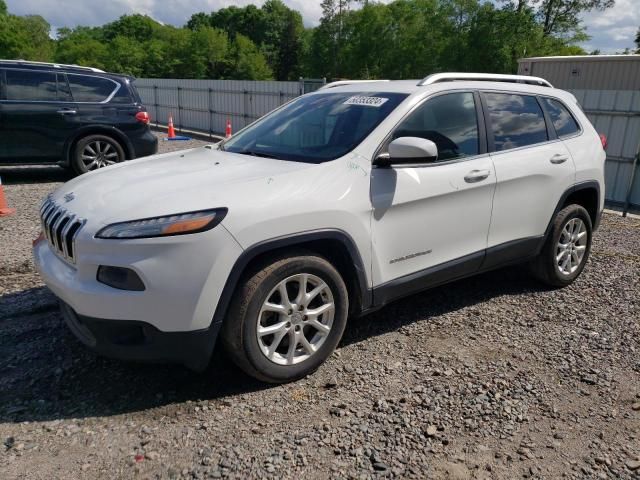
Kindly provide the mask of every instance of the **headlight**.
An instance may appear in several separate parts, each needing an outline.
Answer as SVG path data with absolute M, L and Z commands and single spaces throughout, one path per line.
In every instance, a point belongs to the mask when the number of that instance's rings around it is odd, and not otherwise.
M 196 233 L 208 230 L 219 224 L 227 213 L 227 208 L 209 210 L 185 213 L 137 220 L 117 223 L 106 226 L 96 234 L 96 238 L 109 239 L 136 239 Z

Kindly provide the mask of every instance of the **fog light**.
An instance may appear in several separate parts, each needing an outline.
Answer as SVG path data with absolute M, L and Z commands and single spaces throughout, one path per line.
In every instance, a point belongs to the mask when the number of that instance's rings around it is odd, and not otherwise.
M 109 266 L 100 266 L 97 275 L 97 280 L 102 283 L 117 289 L 133 291 L 143 291 L 146 289 L 144 284 L 136 272 L 128 268 Z

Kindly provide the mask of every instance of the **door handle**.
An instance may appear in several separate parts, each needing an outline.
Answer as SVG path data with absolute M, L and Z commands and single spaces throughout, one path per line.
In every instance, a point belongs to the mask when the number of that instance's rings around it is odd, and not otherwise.
M 467 174 L 464 178 L 464 180 L 468 183 L 474 183 L 479 182 L 488 178 L 490 174 L 490 170 L 473 170 Z
M 71 109 L 62 109 L 60 110 L 59 110 L 55 113 L 62 114 L 70 114 L 72 115 L 77 114 L 77 110 Z
M 550 158 L 550 162 L 553 164 L 559 164 L 563 163 L 568 160 L 568 156 L 563 154 L 555 154 Z

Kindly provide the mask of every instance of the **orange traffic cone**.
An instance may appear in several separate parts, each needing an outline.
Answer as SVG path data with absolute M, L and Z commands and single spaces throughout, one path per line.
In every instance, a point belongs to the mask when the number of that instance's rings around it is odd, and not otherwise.
M 230 138 L 232 135 L 232 128 L 230 119 L 228 117 L 226 124 L 225 138 Z
M 4 216 L 8 216 L 14 214 L 16 210 L 9 207 L 7 203 L 6 199 L 4 195 L 1 179 L 0 180 L 0 217 Z
M 171 139 L 176 137 L 176 136 L 173 123 L 172 115 L 169 115 L 168 128 L 168 136 L 167 138 Z

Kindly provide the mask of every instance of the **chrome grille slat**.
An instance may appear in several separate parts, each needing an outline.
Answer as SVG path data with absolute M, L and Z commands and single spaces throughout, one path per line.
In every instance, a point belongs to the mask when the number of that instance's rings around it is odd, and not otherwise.
M 65 218 L 66 212 L 64 209 L 60 209 L 56 219 L 51 228 L 53 243 L 57 250 L 62 251 L 61 245 L 58 244 L 58 237 L 57 233 L 63 219 Z
M 63 253 L 66 258 L 70 257 L 69 249 L 68 248 L 66 238 L 67 240 L 67 235 L 76 218 L 75 215 L 71 215 L 63 228 L 61 233 L 62 243 L 62 247 Z
M 42 230 L 46 237 L 46 231 L 45 220 L 48 215 L 53 208 L 53 204 L 52 203 L 48 203 L 43 209 L 41 213 L 41 226 Z
M 75 263 L 75 244 L 76 238 L 84 225 L 85 221 L 55 203 L 51 198 L 47 198 L 40 208 L 40 219 L 43 233 L 52 249 L 55 253 L 70 263 Z
M 59 208 L 55 208 L 53 212 L 49 217 L 47 220 L 47 229 L 49 236 L 49 240 L 55 247 L 53 236 L 53 226 L 59 217 L 60 215 L 60 210 Z

